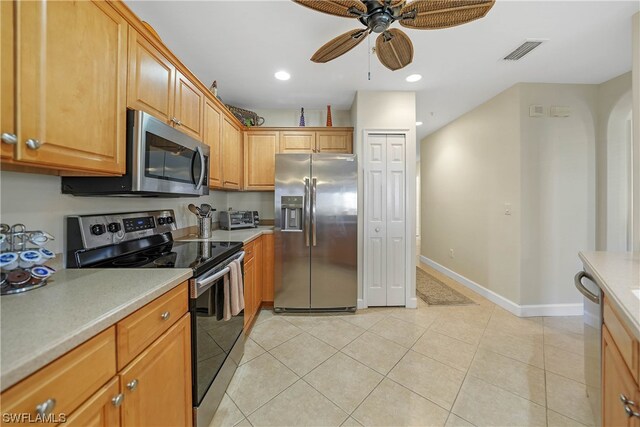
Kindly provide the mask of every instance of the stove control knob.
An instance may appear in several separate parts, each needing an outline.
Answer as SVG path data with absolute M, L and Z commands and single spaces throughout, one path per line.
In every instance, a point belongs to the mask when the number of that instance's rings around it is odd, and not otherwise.
M 166 223 L 166 218 L 164 217 L 158 217 L 157 220 L 158 225 L 165 225 Z
M 109 223 L 107 227 L 108 231 L 112 233 L 116 233 L 120 231 L 121 230 L 121 226 L 120 223 L 116 222 L 111 222 L 113 223 Z
M 174 223 L 174 218 L 171 216 L 167 216 L 166 219 L 167 224 L 171 224 Z
M 91 226 L 90 230 L 92 235 L 101 235 L 105 233 L 106 229 L 104 224 L 95 224 Z

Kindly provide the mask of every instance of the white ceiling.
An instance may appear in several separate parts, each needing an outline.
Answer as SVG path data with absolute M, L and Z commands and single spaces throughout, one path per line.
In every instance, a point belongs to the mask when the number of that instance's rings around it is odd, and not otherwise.
M 220 97 L 227 103 L 247 108 L 322 108 L 330 103 L 334 109 L 349 109 L 356 90 L 412 90 L 417 92 L 417 120 L 425 122 L 418 130 L 419 140 L 517 82 L 580 83 L 600 83 L 631 70 L 631 16 L 640 9 L 640 1 L 515 1 L 499 0 L 485 18 L 462 26 L 435 31 L 405 30 L 414 43 L 414 62 L 404 69 L 394 72 L 383 67 L 373 55 L 371 59 L 371 81 L 367 80 L 368 50 L 366 41 L 347 54 L 327 64 L 315 64 L 308 60 L 316 50 L 330 39 L 349 30 L 362 27 L 358 21 L 319 13 L 286 0 L 236 1 L 127 1 L 132 10 L 153 26 L 170 49 L 207 85 L 217 79 Z M 528 38 L 550 40 L 518 62 L 501 61 L 502 57 Z M 274 79 L 273 74 L 281 68 L 291 73 L 291 80 L 283 82 Z M 423 74 L 423 79 L 417 83 L 406 83 L 404 78 L 411 73 Z

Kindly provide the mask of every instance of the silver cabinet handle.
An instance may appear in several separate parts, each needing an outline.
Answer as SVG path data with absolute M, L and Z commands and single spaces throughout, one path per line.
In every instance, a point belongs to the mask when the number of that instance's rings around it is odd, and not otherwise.
M 585 287 L 582 283 L 582 278 L 586 278 L 593 281 L 593 280 L 585 271 L 580 271 L 575 275 L 574 280 L 574 284 L 577 289 L 588 299 L 592 302 L 596 304 L 600 304 L 600 299 L 599 295 L 594 294 Z
M 17 138 L 16 134 L 10 133 L 2 133 L 1 135 L 1 139 L 3 143 L 13 145 L 17 144 Z
M 161 314 L 162 321 L 163 320 L 168 320 L 170 317 L 170 312 L 168 311 L 166 311 Z
M 182 125 L 181 121 L 175 117 L 174 116 L 171 120 L 174 124 L 179 126 Z
M 624 394 L 620 394 L 619 398 L 623 404 L 627 404 L 631 406 L 635 406 L 635 402 L 627 398 Z
M 131 391 L 133 391 L 137 388 L 138 384 L 138 380 L 137 379 L 133 379 L 133 380 L 126 384 L 127 388 Z
M 305 182 L 304 206 L 304 219 L 305 223 L 304 227 L 305 241 L 306 247 L 309 247 L 310 219 L 309 218 L 310 214 L 310 210 L 307 206 L 310 204 L 309 189 L 309 178 L 305 178 L 304 182 Z
M 42 417 L 43 417 L 50 414 L 53 410 L 56 404 L 56 400 L 55 399 L 49 398 L 44 402 L 36 406 L 36 413 Z
M 124 397 L 125 396 L 121 393 L 119 393 L 119 394 L 112 398 L 112 404 L 117 407 L 121 405 L 123 401 Z
M 632 409 L 629 405 L 624 405 L 624 409 L 626 413 L 629 418 L 633 417 L 640 418 L 640 412 L 637 412 Z
M 317 222 L 316 213 L 316 204 L 317 182 L 317 178 L 314 177 L 312 180 L 312 199 L 311 201 L 312 205 L 311 209 L 312 219 L 311 218 L 312 224 L 312 244 L 315 248 L 316 244 L 316 231 L 317 227 L 316 222 Z
M 42 142 L 36 139 L 29 139 L 25 141 L 25 142 L 28 148 L 35 150 L 39 149 L 42 145 Z

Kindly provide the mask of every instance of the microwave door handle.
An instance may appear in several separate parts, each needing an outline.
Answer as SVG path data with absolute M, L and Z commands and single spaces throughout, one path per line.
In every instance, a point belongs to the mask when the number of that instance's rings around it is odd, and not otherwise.
M 201 166 L 200 175 L 195 187 L 196 190 L 200 190 L 203 184 L 204 178 L 206 173 L 205 169 L 207 165 L 205 163 L 205 158 L 204 154 L 202 150 L 198 145 L 196 148 L 196 154 L 199 155 L 200 161 Z M 195 160 L 193 164 L 195 165 Z

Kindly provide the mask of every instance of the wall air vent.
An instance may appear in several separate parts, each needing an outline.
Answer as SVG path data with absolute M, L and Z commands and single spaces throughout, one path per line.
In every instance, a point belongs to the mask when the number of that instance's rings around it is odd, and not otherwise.
M 544 42 L 544 40 L 527 40 L 522 44 L 503 58 L 505 60 L 511 61 L 515 61 L 519 60 L 530 52 Z

